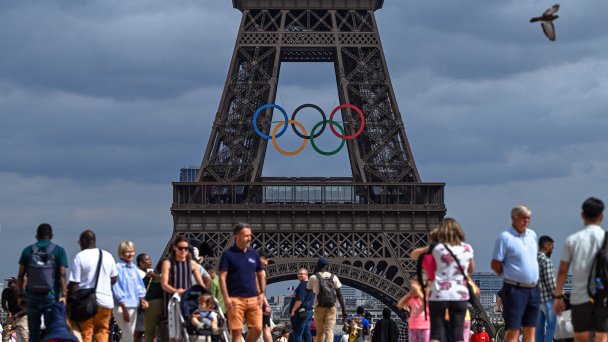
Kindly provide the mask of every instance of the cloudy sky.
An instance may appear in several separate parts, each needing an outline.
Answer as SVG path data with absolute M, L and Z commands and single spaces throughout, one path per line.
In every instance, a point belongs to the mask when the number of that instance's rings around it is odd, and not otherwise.
M 220 99 L 241 15 L 228 1 L 102 0 L 81 2 L 55 0 L 42 2 L 0 1 L 0 276 L 15 274 L 20 250 L 34 239 L 35 227 L 43 221 L 54 225 L 56 242 L 66 247 L 70 258 L 77 252 L 76 236 L 85 228 L 96 230 L 100 246 L 114 252 L 119 240 L 134 240 L 139 251 L 148 251 L 156 260 L 171 235 L 171 182 L 177 180 L 181 166 L 200 163 Z M 580 203 L 590 195 L 608 199 L 608 32 L 604 25 L 608 2 L 600 0 L 562 1 L 557 23 L 557 42 L 548 42 L 538 24 L 529 24 L 529 17 L 540 14 L 553 3 L 537 0 L 482 1 L 387 0 L 377 15 L 381 36 L 398 103 L 423 182 L 445 182 L 447 213 L 462 223 L 476 252 L 478 270 L 488 271 L 493 240 L 509 223 L 509 208 L 518 203 L 527 203 L 533 210 L 532 227 L 539 233 L 554 236 L 558 250 L 567 235 L 580 228 Z M 307 101 L 329 110 L 338 104 L 333 68 L 328 64 L 284 64 L 280 75 L 277 103 L 291 110 Z M 332 158 L 316 156 L 310 148 L 297 157 L 282 157 L 270 147 L 263 172 L 265 176 L 331 176 L 350 175 L 345 151 Z

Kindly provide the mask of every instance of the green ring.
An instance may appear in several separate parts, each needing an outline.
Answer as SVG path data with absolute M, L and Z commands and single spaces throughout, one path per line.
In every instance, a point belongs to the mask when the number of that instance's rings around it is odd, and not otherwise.
M 322 155 L 328 156 L 337 154 L 344 146 L 346 141 L 342 139 L 342 141 L 339 147 L 333 151 L 327 152 L 320 150 L 316 145 L 314 141 L 314 133 L 318 127 L 325 124 L 325 123 L 329 123 L 330 125 L 334 125 L 339 129 L 343 136 L 345 134 L 344 129 L 340 126 L 338 122 L 331 120 L 323 120 L 319 122 L 313 127 L 313 128 L 310 134 L 310 141 L 311 145 L 315 151 Z

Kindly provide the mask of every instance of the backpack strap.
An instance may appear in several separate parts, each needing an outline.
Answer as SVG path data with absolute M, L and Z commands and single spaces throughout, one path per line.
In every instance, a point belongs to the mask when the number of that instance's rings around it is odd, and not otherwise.
M 591 290 L 591 285 L 593 282 L 593 276 L 596 272 L 595 267 L 596 269 L 597 260 L 599 256 L 606 248 L 608 237 L 608 231 L 605 231 L 604 238 L 602 245 L 600 249 L 596 254 L 593 260 L 588 277 L 587 290 L 591 302 L 593 303 L 593 294 Z

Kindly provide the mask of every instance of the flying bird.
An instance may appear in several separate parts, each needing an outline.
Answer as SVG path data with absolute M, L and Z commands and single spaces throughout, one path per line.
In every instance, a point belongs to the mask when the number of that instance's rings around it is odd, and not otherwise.
M 531 23 L 540 21 L 544 33 L 550 41 L 555 41 L 556 37 L 554 25 L 552 21 L 560 17 L 554 14 L 559 10 L 560 4 L 556 4 L 551 7 L 545 11 L 541 17 L 534 17 L 530 19 Z

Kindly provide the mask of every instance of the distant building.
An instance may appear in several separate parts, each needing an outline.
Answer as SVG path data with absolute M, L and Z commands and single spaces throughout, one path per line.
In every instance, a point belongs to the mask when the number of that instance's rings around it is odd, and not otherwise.
M 188 165 L 180 169 L 180 182 L 196 182 L 199 170 L 199 167 L 194 165 Z

